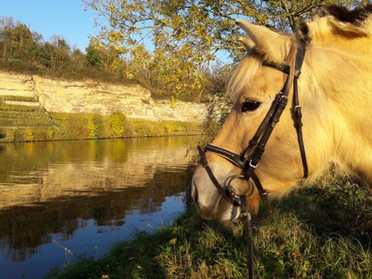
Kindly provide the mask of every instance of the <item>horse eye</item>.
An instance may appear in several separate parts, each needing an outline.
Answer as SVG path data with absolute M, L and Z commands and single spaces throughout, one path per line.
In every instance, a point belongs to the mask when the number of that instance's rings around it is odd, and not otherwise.
M 261 102 L 255 101 L 245 101 L 247 102 L 243 102 L 241 106 L 241 110 L 242 112 L 253 111 L 257 109 L 259 107 L 260 103 Z

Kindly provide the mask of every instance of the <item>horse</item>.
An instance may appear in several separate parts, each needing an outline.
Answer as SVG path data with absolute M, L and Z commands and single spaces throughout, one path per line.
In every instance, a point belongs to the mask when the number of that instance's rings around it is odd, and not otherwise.
M 329 6 L 309 21 L 302 24 L 295 34 L 278 33 L 262 26 L 258 26 L 241 19 L 235 20 L 248 36 L 239 39 L 246 49 L 246 54 L 233 73 L 227 88 L 233 102 L 232 108 L 216 136 L 204 149 L 199 147 L 201 162 L 196 168 L 192 178 L 191 195 L 201 216 L 207 219 L 215 219 L 224 221 L 237 219 L 241 215 L 243 206 L 254 212 L 258 210 L 261 198 L 281 198 L 300 185 L 311 183 L 333 164 L 337 164 L 340 168 L 357 176 L 367 185 L 372 186 L 372 8 L 372 4 L 352 10 L 337 6 Z M 287 108 L 286 103 L 292 101 L 292 108 Z

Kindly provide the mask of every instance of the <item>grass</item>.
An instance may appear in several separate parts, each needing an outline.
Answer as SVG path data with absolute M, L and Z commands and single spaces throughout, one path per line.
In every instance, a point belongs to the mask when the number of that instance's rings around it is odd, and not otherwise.
M 13 127 L 24 127 L 43 126 L 51 126 L 52 124 L 51 120 L 46 117 L 42 118 L 32 118 L 24 119 L 10 118 L 6 117 L 4 118 L 0 116 L 0 127 L 12 126 Z
M 295 191 L 283 200 L 274 202 L 272 215 L 266 215 L 263 211 L 254 217 L 255 270 L 257 278 L 372 278 L 370 242 L 371 232 L 371 198 L 369 190 L 350 178 L 337 176 L 332 173 L 327 176 L 326 183 L 320 180 L 311 187 Z M 183 215 L 178 218 L 172 227 L 166 227 L 152 235 L 140 232 L 136 236 L 135 240 L 116 244 L 109 255 L 103 259 L 88 258 L 66 267 L 62 270 L 56 269 L 50 272 L 47 278 L 196 278 L 247 278 L 247 271 L 245 247 L 242 235 L 241 223 L 220 223 L 201 219 L 194 208 L 190 206 Z
M 23 111 L 23 106 L 16 106 L 20 111 L 2 111 L 0 106 L 0 142 L 42 141 L 45 140 L 66 140 L 89 139 L 135 137 L 164 136 L 181 135 L 200 134 L 202 131 L 199 123 L 195 122 L 169 121 L 153 121 L 142 119 L 127 118 L 123 113 L 116 113 L 106 116 L 90 113 L 50 113 L 51 120 L 45 112 L 37 111 Z
M 12 111 L 29 112 L 36 112 L 38 113 L 43 112 L 42 108 L 35 106 L 14 105 L 12 104 L 0 104 L 0 110 L 3 111 Z
M 3 95 L 1 95 L 0 98 L 0 103 L 5 103 L 5 101 L 20 101 L 29 102 L 33 102 L 37 101 L 35 97 L 21 96 Z
M 48 118 L 48 115 L 44 112 L 27 112 L 9 111 L 0 111 L 0 117 L 3 118 L 9 119 L 10 122 L 13 119 L 34 119 L 38 118 L 39 119 L 43 119 Z

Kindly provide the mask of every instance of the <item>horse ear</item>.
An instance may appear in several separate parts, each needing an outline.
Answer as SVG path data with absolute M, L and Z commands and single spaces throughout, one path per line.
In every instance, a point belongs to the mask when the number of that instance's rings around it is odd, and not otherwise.
M 242 19 L 237 19 L 236 22 L 247 34 L 252 41 L 256 52 L 266 55 L 270 56 L 276 52 L 281 45 L 285 46 L 288 41 L 288 37 L 275 32 L 265 27 L 256 25 L 248 22 Z
M 248 51 L 252 50 L 255 46 L 254 42 L 248 38 L 244 37 L 239 37 L 239 40 Z

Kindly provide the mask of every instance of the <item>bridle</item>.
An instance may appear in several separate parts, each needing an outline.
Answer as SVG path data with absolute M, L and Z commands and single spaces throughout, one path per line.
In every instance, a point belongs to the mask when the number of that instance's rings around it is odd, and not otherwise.
M 269 61 L 263 61 L 262 65 L 273 68 L 288 75 L 282 89 L 275 97 L 268 112 L 252 138 L 249 142 L 247 147 L 241 154 L 237 154 L 221 147 L 211 144 L 207 144 L 204 149 L 199 146 L 197 147 L 200 155 L 200 163 L 205 169 L 214 185 L 223 198 L 234 206 L 241 208 L 241 219 L 243 223 L 243 232 L 247 245 L 248 264 L 249 272 L 249 278 L 254 278 L 253 261 L 253 247 L 251 221 L 251 217 L 247 207 L 247 197 L 253 194 L 255 185 L 268 211 L 271 212 L 270 206 L 267 197 L 268 193 L 263 187 L 255 171 L 262 156 L 265 150 L 266 145 L 288 102 L 289 91 L 290 87 L 290 76 L 291 70 L 289 65 L 285 64 L 280 64 Z M 293 95 L 291 112 L 297 134 L 298 141 L 304 173 L 304 178 L 308 177 L 308 169 L 302 131 L 302 114 L 299 102 L 298 89 L 297 83 L 305 55 L 306 47 L 305 41 L 299 39 L 295 62 L 295 67 L 293 77 Z M 222 186 L 216 178 L 206 159 L 206 152 L 210 152 L 220 156 L 231 162 L 242 170 L 242 174 L 227 177 Z M 234 179 L 242 179 L 247 181 L 250 188 L 246 194 L 238 195 L 235 191 L 231 184 Z

